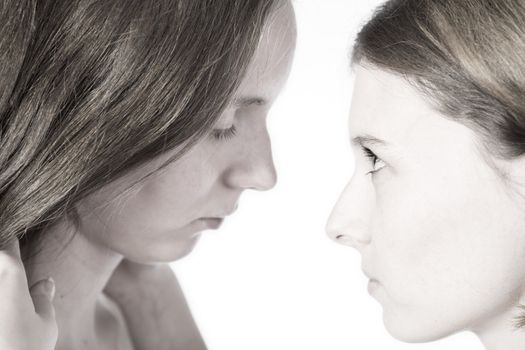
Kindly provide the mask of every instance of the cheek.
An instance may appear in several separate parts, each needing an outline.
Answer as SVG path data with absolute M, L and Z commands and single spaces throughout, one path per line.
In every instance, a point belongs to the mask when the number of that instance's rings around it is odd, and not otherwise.
M 85 202 L 81 209 L 81 220 L 82 224 L 80 233 L 102 248 L 122 255 L 130 260 L 143 263 L 156 262 L 167 262 L 176 260 L 188 254 L 193 248 L 197 241 L 198 237 L 196 230 L 190 229 L 189 223 L 190 218 L 186 211 L 173 208 L 171 202 L 154 195 L 149 191 L 146 197 L 143 192 L 119 201 L 114 201 L 104 206 L 99 206 L 93 202 Z M 158 199 L 153 201 L 154 197 Z
M 218 180 L 218 173 L 209 158 L 214 155 L 209 149 L 199 144 L 181 158 L 154 174 L 144 182 L 131 198 L 126 201 L 125 206 L 121 212 L 128 221 L 141 225 L 153 226 L 160 230 L 165 229 L 171 230 L 186 225 L 197 218 L 202 216 L 210 196 Z
M 196 230 L 200 227 L 194 227 L 194 220 L 206 214 L 206 206 L 211 189 L 216 181 L 213 176 L 214 173 L 200 155 L 193 151 L 177 162 L 154 174 L 138 185 L 129 190 L 129 185 L 134 182 L 128 180 L 124 183 L 114 183 L 86 199 L 77 207 L 82 223 L 82 232 L 91 240 L 136 261 L 171 261 L 188 253 L 197 240 Z M 122 192 L 124 188 L 128 188 L 124 195 Z M 136 175 L 133 180 L 141 177 Z
M 199 186 L 201 179 L 186 173 L 172 172 L 168 169 L 165 173 L 155 174 L 144 183 L 125 194 L 112 199 L 100 196 L 88 202 L 86 206 L 92 213 L 92 217 L 96 218 L 112 232 L 127 232 L 131 234 L 138 231 L 147 231 L 154 235 L 155 233 L 180 227 L 193 220 L 201 201 L 200 196 L 203 187 Z
M 418 182 L 415 178 L 397 186 L 383 187 L 376 199 L 376 214 L 372 227 L 373 233 L 372 252 L 378 273 L 392 302 L 385 306 L 385 316 L 395 318 L 389 323 L 394 324 L 402 317 L 405 323 L 434 332 L 440 336 L 469 326 L 516 301 L 521 289 L 524 260 L 524 240 L 519 228 L 524 226 L 517 221 L 522 215 L 516 210 L 516 206 L 501 190 L 494 180 L 480 179 L 475 176 L 465 176 L 465 172 L 455 174 L 452 170 L 448 175 L 439 177 L 427 174 L 424 182 Z
M 131 217 L 139 217 L 146 221 L 155 222 L 158 226 L 163 224 L 173 227 L 181 226 L 194 219 L 198 216 L 209 188 L 209 183 L 204 170 L 200 171 L 193 171 L 184 169 L 183 171 L 171 171 L 169 169 L 164 173 L 160 174 L 151 179 L 145 184 L 129 204 L 129 213 Z

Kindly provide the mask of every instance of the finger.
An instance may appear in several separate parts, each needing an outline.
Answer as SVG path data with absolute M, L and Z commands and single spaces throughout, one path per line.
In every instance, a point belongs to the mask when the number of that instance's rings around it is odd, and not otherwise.
M 32 298 L 36 313 L 46 320 L 51 320 L 55 318 L 55 312 L 53 302 L 55 291 L 55 284 L 53 278 L 49 278 L 40 281 L 36 283 L 31 287 L 30 292 Z
M 21 255 L 20 251 L 19 242 L 17 238 L 13 238 L 11 242 L 7 245 L 6 246 L 4 251 L 11 256 L 15 258 L 19 261 L 21 260 Z
M 24 276 L 23 280 L 25 280 L 25 269 L 22 261 L 20 257 L 20 252 L 18 240 L 15 238 L 7 245 L 6 245 L 4 250 L 0 250 L 0 271 L 5 278 L 5 272 L 9 272 L 8 276 L 15 276 L 20 277 L 18 273 L 22 273 Z M 27 289 L 27 284 L 25 288 Z

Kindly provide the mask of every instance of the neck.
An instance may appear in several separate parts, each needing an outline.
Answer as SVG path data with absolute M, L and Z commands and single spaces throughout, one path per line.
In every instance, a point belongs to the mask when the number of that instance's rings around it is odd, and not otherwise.
M 524 314 L 525 310 L 524 310 L 514 306 L 494 319 L 473 331 L 479 338 L 483 344 L 486 350 L 525 349 L 525 328 L 518 328 L 516 322 L 518 317 Z M 522 295 L 519 305 L 524 305 L 525 299 Z
M 115 269 L 123 257 L 105 248 L 96 245 L 65 222 L 61 222 L 46 230 L 41 234 L 43 238 L 37 243 L 24 248 L 23 254 L 29 286 L 42 279 L 51 277 L 55 280 L 56 290 L 54 302 L 57 324 L 60 331 L 57 345 L 57 349 L 66 347 L 60 345 L 81 342 L 84 348 L 92 347 L 96 344 L 89 344 L 97 339 L 96 321 L 97 315 L 97 306 L 106 285 Z

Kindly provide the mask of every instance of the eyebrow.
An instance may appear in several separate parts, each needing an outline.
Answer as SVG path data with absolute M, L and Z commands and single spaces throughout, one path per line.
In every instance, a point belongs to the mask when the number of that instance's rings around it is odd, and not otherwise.
M 351 141 L 352 145 L 356 146 L 360 146 L 362 147 L 368 144 L 383 146 L 388 146 L 387 142 L 383 140 L 370 135 L 361 135 L 363 136 L 358 136 L 354 137 Z
M 243 108 L 252 106 L 256 105 L 259 106 L 263 106 L 267 104 L 267 100 L 265 98 L 256 96 L 246 96 L 248 97 L 244 97 L 234 98 L 231 105 L 238 108 Z

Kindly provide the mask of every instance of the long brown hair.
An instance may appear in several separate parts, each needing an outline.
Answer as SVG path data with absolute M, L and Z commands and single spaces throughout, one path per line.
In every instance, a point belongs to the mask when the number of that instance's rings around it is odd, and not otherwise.
M 180 156 L 198 140 L 209 132 L 236 89 L 257 46 L 264 23 L 278 1 L 272 0 L 27 0 L 24 15 L 14 10 L 6 14 L 3 7 L 2 19 L 13 22 L 12 55 L 19 64 L 9 71 L 13 85 L 0 91 L 0 131 L 0 247 L 13 238 L 39 231 L 45 225 L 72 212 L 75 203 L 138 166 L 168 150 L 181 149 L 171 161 Z M 17 26 L 25 28 L 19 33 Z

